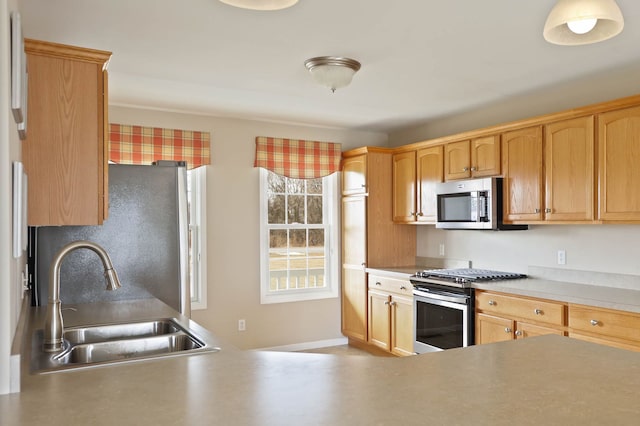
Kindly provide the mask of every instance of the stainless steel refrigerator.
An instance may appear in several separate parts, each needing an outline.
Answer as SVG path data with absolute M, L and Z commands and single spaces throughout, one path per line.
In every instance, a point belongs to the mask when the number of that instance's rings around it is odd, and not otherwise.
M 34 277 L 33 305 L 47 305 L 49 266 L 58 251 L 67 243 L 77 240 L 89 240 L 102 246 L 110 256 L 123 286 L 116 291 L 106 291 L 102 265 L 98 256 L 90 250 L 80 249 L 69 253 L 64 259 L 61 266 L 61 299 L 63 304 L 148 298 L 155 297 L 184 314 L 190 316 L 190 290 L 189 280 L 187 182 L 185 163 L 159 162 L 160 165 L 149 166 L 127 165 L 109 165 L 109 214 L 102 226 L 71 226 L 30 228 L 30 264 Z

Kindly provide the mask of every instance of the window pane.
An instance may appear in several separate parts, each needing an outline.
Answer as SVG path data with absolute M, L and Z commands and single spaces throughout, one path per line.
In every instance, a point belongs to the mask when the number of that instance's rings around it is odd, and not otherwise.
M 308 205 L 307 216 L 307 223 L 312 224 L 323 224 L 323 203 L 322 196 L 308 196 L 307 201 Z
M 277 195 L 269 194 L 268 199 L 268 224 L 285 224 L 285 195 Z
M 288 196 L 288 224 L 305 224 L 305 208 L 304 203 L 305 197 L 300 195 L 293 196 Z
M 309 229 L 309 249 L 315 248 L 320 249 L 323 254 L 324 252 L 324 229 Z
M 276 174 L 269 171 L 267 180 L 268 182 L 268 186 L 267 191 L 273 193 L 285 193 L 285 182 L 287 178 Z
M 289 231 L 289 248 L 303 248 L 297 251 L 300 252 L 305 253 L 307 244 L 306 237 L 306 229 L 293 229 Z
M 295 194 L 303 194 L 305 189 L 305 181 L 302 179 L 297 179 L 287 178 L 286 182 L 287 188 L 288 193 Z
M 307 180 L 307 193 L 310 194 L 322 194 L 323 192 L 322 181 L 321 177 L 320 179 L 311 179 Z

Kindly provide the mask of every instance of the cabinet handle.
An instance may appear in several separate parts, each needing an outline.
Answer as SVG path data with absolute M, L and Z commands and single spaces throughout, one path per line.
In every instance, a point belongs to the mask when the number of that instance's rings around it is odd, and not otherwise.
M 381 282 L 377 282 L 379 281 L 375 282 L 375 285 L 380 286 L 381 286 Z
M 551 213 L 552 211 L 552 209 L 548 208 L 546 208 L 545 211 L 545 213 Z
M 592 319 L 591 321 L 590 319 L 590 323 L 592 326 L 596 326 L 599 325 L 599 321 L 598 320 Z
M 491 306 L 497 305 L 495 304 L 497 303 L 493 300 L 489 300 L 488 304 Z
M 535 316 L 536 315 L 542 315 L 543 313 L 543 311 L 539 309 L 534 309 Z
M 511 333 L 512 331 L 512 329 L 508 327 L 507 327 L 504 329 L 505 333 Z
M 516 329 L 515 335 L 518 336 L 522 336 L 523 333 L 521 332 L 523 331 L 517 330 Z

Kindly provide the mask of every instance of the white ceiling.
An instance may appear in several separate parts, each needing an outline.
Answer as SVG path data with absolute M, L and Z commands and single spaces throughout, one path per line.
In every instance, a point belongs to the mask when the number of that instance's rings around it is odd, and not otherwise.
M 293 8 L 272 12 L 259 12 L 235 8 L 214 0 L 19 0 L 25 37 L 112 51 L 109 85 L 110 103 L 245 118 L 378 131 L 388 133 L 450 115 L 592 75 L 605 75 L 615 70 L 633 68 L 640 66 L 640 0 L 617 0 L 625 18 L 625 29 L 618 37 L 594 45 L 571 47 L 551 45 L 542 38 L 542 27 L 556 0 L 301 0 Z M 363 63 L 351 85 L 333 93 L 315 83 L 303 63 L 312 56 L 348 56 Z

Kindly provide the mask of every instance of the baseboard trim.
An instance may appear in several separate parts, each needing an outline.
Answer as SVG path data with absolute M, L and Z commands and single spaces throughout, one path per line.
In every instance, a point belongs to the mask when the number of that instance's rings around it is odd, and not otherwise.
M 310 342 L 272 347 L 253 349 L 256 350 L 269 351 L 292 352 L 298 351 L 315 349 L 327 347 L 344 345 L 348 344 L 348 339 L 345 337 L 341 338 L 331 339 Z

